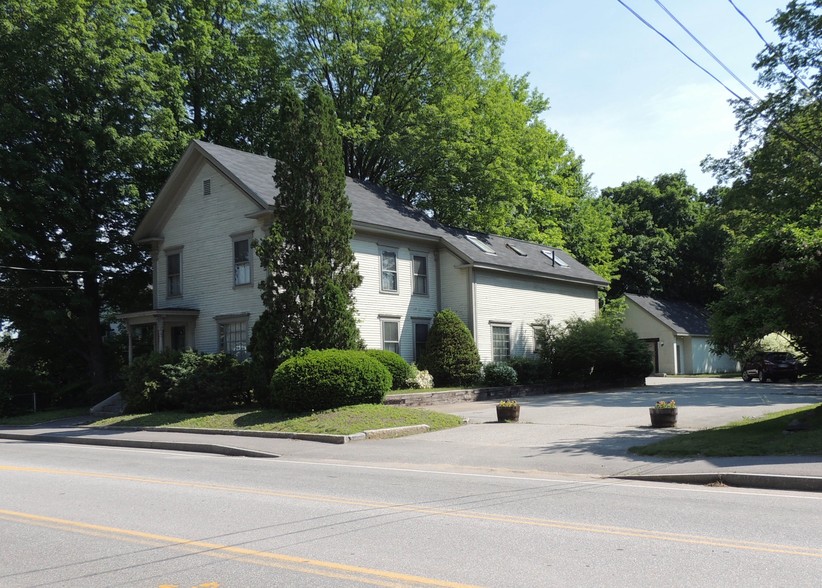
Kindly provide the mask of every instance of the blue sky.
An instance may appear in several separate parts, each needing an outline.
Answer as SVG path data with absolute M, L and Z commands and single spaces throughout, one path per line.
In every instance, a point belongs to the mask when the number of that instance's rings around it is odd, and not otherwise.
M 650 179 L 662 173 L 686 170 L 689 180 L 703 191 L 715 184 L 712 177 L 701 172 L 699 164 L 706 155 L 722 156 L 736 142 L 735 118 L 727 101 L 733 96 L 674 49 L 615 0 L 496 0 L 494 28 L 507 38 L 502 59 L 507 73 L 518 75 L 529 73 L 529 82 L 550 100 L 551 109 L 542 116 L 550 128 L 564 135 L 575 152 L 585 159 L 584 171 L 593 175 L 591 184 L 601 189 L 642 177 Z M 665 7 L 746 84 L 762 95 L 762 89 L 754 85 L 756 73 L 751 66 L 764 43 L 727 0 L 661 0 Z M 652 0 L 623 0 L 626 4 L 672 39 L 682 49 L 742 97 L 749 94 L 707 54 Z M 769 21 L 788 0 L 733 0 L 771 43 L 777 38 Z

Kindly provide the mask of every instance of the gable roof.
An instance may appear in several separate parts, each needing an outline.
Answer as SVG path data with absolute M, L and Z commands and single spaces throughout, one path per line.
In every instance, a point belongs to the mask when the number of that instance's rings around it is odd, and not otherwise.
M 667 301 L 634 294 L 626 293 L 626 297 L 674 331 L 679 335 L 709 336 L 710 332 L 708 321 L 709 315 L 705 308 L 683 301 Z
M 422 211 L 404 204 L 400 198 L 386 190 L 368 182 L 346 178 L 346 192 L 351 202 L 354 228 L 361 231 L 379 232 L 441 243 L 465 262 L 477 268 L 485 268 L 588 284 L 600 287 L 608 285 L 605 280 L 562 250 L 520 240 L 444 226 Z M 272 209 L 279 192 L 273 178 L 276 162 L 271 158 L 199 141 L 193 141 L 183 155 L 135 233 L 134 239 L 139 241 L 158 236 L 174 207 L 188 174 L 204 159 L 219 170 L 264 211 Z M 485 253 L 467 237 L 474 237 L 491 248 L 495 254 Z M 544 254 L 543 250 L 553 253 L 562 263 Z

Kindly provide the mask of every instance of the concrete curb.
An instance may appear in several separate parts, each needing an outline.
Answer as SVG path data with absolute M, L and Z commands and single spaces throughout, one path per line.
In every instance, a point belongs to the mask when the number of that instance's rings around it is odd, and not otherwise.
M 721 485 L 750 488 L 810 492 L 822 492 L 822 477 L 745 473 L 694 473 L 690 474 L 659 474 L 612 476 L 616 479 L 655 482 L 701 485 Z
M 277 454 L 223 445 L 184 442 L 152 441 L 146 441 L 127 439 L 113 439 L 94 437 L 69 437 L 61 435 L 38 434 L 32 435 L 0 432 L 0 439 L 56 443 L 65 443 L 87 445 L 139 448 L 205 453 L 229 456 L 264 458 L 274 458 L 281 457 Z

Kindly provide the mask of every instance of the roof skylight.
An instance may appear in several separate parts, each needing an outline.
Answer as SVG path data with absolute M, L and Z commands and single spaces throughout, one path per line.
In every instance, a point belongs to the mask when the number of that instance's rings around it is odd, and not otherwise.
M 555 251 L 551 250 L 542 250 L 542 253 L 552 261 L 552 265 L 562 267 L 560 268 L 565 268 L 569 267 L 567 263 L 558 256 Z
M 520 256 L 527 256 L 527 254 L 523 250 L 516 246 L 510 243 L 506 243 L 506 247 L 507 247 L 515 253 Z
M 466 239 L 486 254 L 497 255 L 493 248 L 475 236 L 471 235 L 466 235 Z

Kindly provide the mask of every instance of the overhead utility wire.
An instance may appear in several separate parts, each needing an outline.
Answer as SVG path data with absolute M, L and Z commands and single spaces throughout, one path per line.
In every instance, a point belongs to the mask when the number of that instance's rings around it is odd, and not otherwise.
M 617 0 L 620 4 L 635 16 L 635 17 L 665 40 L 689 61 L 717 82 L 738 100 L 747 104 L 751 102 L 750 98 L 743 98 L 735 92 L 704 67 L 698 63 L 686 53 L 669 38 L 646 20 L 629 6 L 622 0 Z M 792 140 L 801 145 L 820 160 L 822 160 L 822 153 L 813 144 L 808 142 L 786 129 L 783 123 L 771 117 L 765 117 L 770 119 L 770 123 L 774 124 L 776 129 Z
M 635 11 L 622 0 L 617 0 L 620 4 L 635 16 L 639 20 L 649 28 L 655 32 L 665 40 L 689 61 L 722 86 L 730 93 L 739 100 L 747 103 L 750 100 L 741 97 L 718 78 L 688 55 L 668 37 L 656 28 Z
M 655 0 L 656 4 L 661 7 L 670 18 L 681 28 L 718 64 L 743 87 L 758 100 L 762 102 L 762 98 L 739 77 L 699 40 L 685 25 L 675 17 L 667 7 L 659 0 Z
M 48 273 L 69 274 L 80 274 L 85 273 L 81 270 L 60 270 L 52 269 L 30 268 L 1 265 L 0 264 L 0 269 L 14 270 L 19 271 L 28 271 Z
M 733 0 L 727 0 L 745 21 L 749 24 L 766 46 L 769 49 L 776 55 L 779 60 L 788 70 L 794 77 L 803 86 L 815 97 L 817 101 L 822 101 L 822 98 L 800 77 L 782 57 L 781 53 L 767 41 L 758 29 L 743 11 L 735 4 Z

